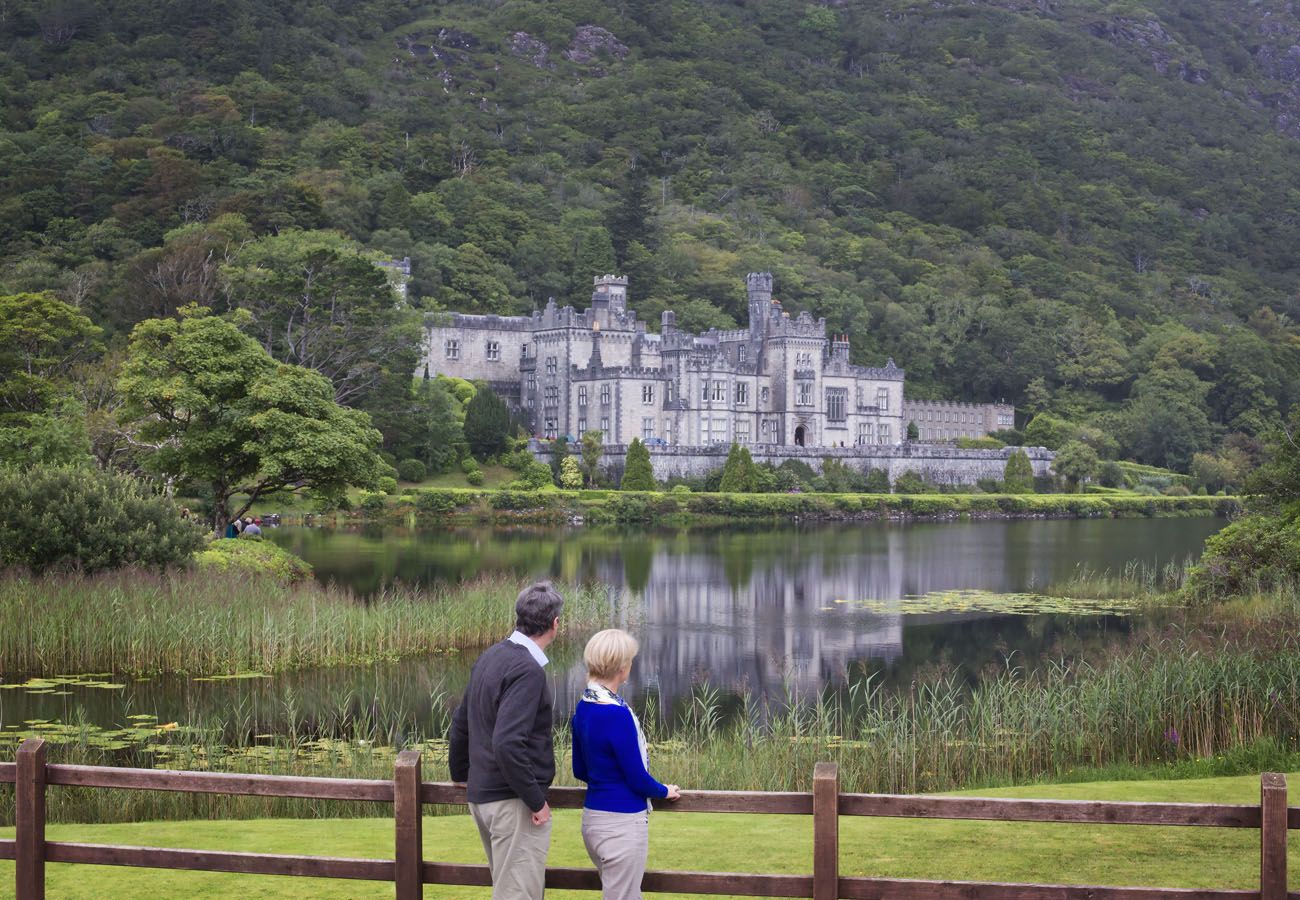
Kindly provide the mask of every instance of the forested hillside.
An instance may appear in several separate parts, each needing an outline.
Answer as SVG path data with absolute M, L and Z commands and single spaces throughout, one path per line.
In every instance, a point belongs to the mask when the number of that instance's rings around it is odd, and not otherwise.
M 396 0 L 53 0 L 0 0 L 0 294 L 51 291 L 101 326 L 109 349 L 137 322 L 191 304 L 249 309 L 248 328 L 281 358 L 321 369 L 342 401 L 371 409 L 391 442 L 401 414 L 384 401 L 406 374 L 418 310 L 526 311 L 548 298 L 584 302 L 594 273 L 628 273 L 634 307 L 653 322 L 670 305 L 684 327 L 729 326 L 744 319 L 743 273 L 771 269 L 786 308 L 809 308 L 852 337 L 856 362 L 899 361 L 914 395 L 1007 400 L 1087 426 L 1079 435 L 1103 452 L 1186 469 L 1195 458 L 1239 468 L 1300 395 L 1300 16 L 1281 0 L 1248 4 L 1199 0 L 851 0 L 823 5 L 775 0 L 586 0 L 419 3 Z M 366 250 L 413 260 L 412 312 L 387 309 L 356 317 L 330 354 L 276 343 L 271 297 L 294 294 L 303 259 L 357 259 Z M 384 293 L 373 271 L 340 265 L 334 274 L 341 296 Z M 369 360 L 339 361 L 360 340 Z

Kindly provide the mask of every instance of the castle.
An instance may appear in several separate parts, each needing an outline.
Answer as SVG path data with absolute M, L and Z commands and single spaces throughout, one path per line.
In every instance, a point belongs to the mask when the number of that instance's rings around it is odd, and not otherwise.
M 440 314 L 427 324 L 422 369 L 426 372 L 484 381 L 527 416 L 536 435 L 546 438 L 601 430 L 606 444 L 623 445 L 638 437 L 651 446 L 707 446 L 736 443 L 816 448 L 894 445 L 906 439 L 903 398 L 904 372 L 890 360 L 879 369 L 850 364 L 848 336 L 828 336 L 825 321 L 804 312 L 792 317 L 773 296 L 771 273 L 751 273 L 747 277 L 749 323 L 746 329 L 691 334 L 677 329 L 673 311 L 663 312 L 659 334 L 651 333 L 627 305 L 628 279 L 611 275 L 595 277 L 590 309 L 580 311 L 551 302 L 530 316 Z

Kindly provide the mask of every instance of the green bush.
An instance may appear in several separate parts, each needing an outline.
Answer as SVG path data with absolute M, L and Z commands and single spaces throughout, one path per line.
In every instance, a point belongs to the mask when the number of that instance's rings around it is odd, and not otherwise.
M 440 515 L 452 512 L 463 502 L 468 502 L 455 492 L 439 490 L 424 490 L 416 493 L 415 506 L 418 514 Z
M 360 499 L 359 508 L 363 513 L 369 516 L 383 513 L 386 508 L 386 497 L 384 493 L 363 492 Z
M 1193 593 L 1218 597 L 1239 595 L 1295 584 L 1300 578 L 1300 524 L 1272 516 L 1252 515 L 1233 522 L 1207 540 L 1201 559 L 1189 576 L 1187 588 Z
M 195 556 L 195 564 L 201 569 L 220 571 L 241 570 L 273 577 L 282 582 L 294 583 L 306 580 L 313 573 L 310 564 L 285 549 L 265 540 L 227 539 L 222 538 L 211 542 Z
M 466 456 L 461 462 L 461 468 L 463 473 L 468 474 L 471 472 L 479 470 L 480 466 L 477 460 L 472 456 Z
M 403 481 L 410 483 L 417 483 L 423 481 L 427 476 L 427 469 L 424 463 L 417 459 L 405 459 L 397 464 L 398 477 Z
M 894 486 L 895 493 L 902 494 L 919 494 L 928 492 L 928 486 L 920 474 L 909 470 L 900 475 L 895 481 Z
M 548 495 L 532 491 L 502 490 L 492 493 L 490 504 L 494 509 L 500 510 L 521 511 L 552 508 L 557 505 L 559 499 L 557 491 Z
M 204 528 L 196 521 L 185 520 L 173 500 L 163 497 L 135 478 L 91 469 L 36 467 L 26 470 L 0 469 L 0 567 L 24 567 L 36 572 L 57 569 L 91 572 L 133 565 L 159 568 L 187 561 L 203 543 Z
M 469 485 L 477 487 L 483 485 L 485 477 L 481 470 L 476 469 L 465 474 L 466 480 Z
M 672 487 L 669 493 L 675 496 L 689 496 L 692 492 L 690 487 L 685 484 L 677 484 Z
M 386 476 L 379 479 L 377 485 L 380 492 L 387 495 L 396 494 L 398 487 L 398 483 L 395 477 Z
M 530 458 L 527 464 L 519 474 L 519 477 L 510 483 L 509 487 L 514 490 L 531 491 L 554 490 L 553 474 L 549 465 Z
M 891 487 L 887 470 L 873 468 L 867 474 L 863 486 L 864 490 L 869 493 L 880 494 L 886 494 L 890 493 Z

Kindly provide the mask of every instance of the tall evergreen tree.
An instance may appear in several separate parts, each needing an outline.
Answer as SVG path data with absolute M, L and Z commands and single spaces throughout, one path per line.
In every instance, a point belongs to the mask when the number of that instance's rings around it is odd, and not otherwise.
M 628 448 L 624 475 L 621 484 L 621 489 L 625 491 L 638 490 L 649 491 L 658 488 L 655 480 L 648 450 L 644 444 L 638 438 L 634 438 Z
M 1034 475 L 1032 465 L 1026 453 L 1022 450 L 1017 450 L 1010 454 L 1004 468 L 1004 490 L 1008 493 L 1034 493 Z
M 619 204 L 612 212 L 608 220 L 611 237 L 617 263 L 622 268 L 628 263 L 628 248 L 634 241 L 651 250 L 654 246 L 654 222 L 646 171 L 643 165 L 628 171 L 622 187 Z
M 757 475 L 753 461 L 748 449 L 733 443 L 725 464 L 719 490 L 728 493 L 744 493 L 756 491 L 757 483 Z
M 463 430 L 471 451 L 475 458 L 484 460 L 503 451 L 510 432 L 510 413 L 505 403 L 489 386 L 481 386 L 467 405 Z

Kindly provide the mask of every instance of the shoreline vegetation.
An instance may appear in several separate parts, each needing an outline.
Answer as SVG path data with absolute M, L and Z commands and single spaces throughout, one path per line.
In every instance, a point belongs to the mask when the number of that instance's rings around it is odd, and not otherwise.
M 676 782 L 725 789 L 804 790 L 814 761 L 836 759 L 846 791 L 916 793 L 1049 781 L 1222 775 L 1300 767 L 1300 591 L 1276 588 L 1231 601 L 1196 595 L 1183 567 L 1156 572 L 1082 573 L 1067 585 L 1078 593 L 1124 593 L 1150 603 L 1180 597 L 1185 605 L 1140 626 L 1126 645 L 1085 659 L 1063 650 L 1058 660 L 981 672 L 973 685 L 962 671 L 940 667 L 905 690 L 886 689 L 862 673 L 846 672 L 847 684 L 810 700 L 724 694 L 734 686 L 701 684 L 669 712 L 652 696 L 641 709 L 657 770 Z M 395 590 L 367 604 L 336 588 L 233 572 L 190 570 L 159 575 L 127 570 L 95 576 L 6 576 L 0 579 L 0 613 L 23 626 L 0 633 L 0 658 L 6 671 L 273 672 L 301 666 L 346 664 L 480 646 L 506 629 L 516 584 L 494 579 L 429 591 Z M 334 711 L 297 713 L 270 734 L 260 721 L 232 717 L 181 723 L 142 722 L 104 742 L 89 723 L 29 723 L 30 732 L 52 739 L 51 758 L 61 762 L 290 774 L 388 778 L 397 749 L 420 748 L 431 773 L 443 772 L 445 719 L 454 700 L 436 686 L 427 699 L 434 718 L 342 700 Z M 156 819 L 340 815 L 329 805 L 305 801 L 61 789 L 50 801 L 54 820 L 97 822 Z M 610 609 L 604 588 L 566 588 L 566 617 L 576 635 L 604 624 Z M 7 753 L 24 733 L 7 728 L 0 743 Z M 562 757 L 568 740 L 561 722 L 555 744 Z M 12 808 L 0 786 L 0 817 Z M 559 759 L 560 783 L 567 783 L 567 759 Z M 346 815 L 374 815 L 359 804 Z M 287 687 L 284 708 L 295 703 Z
M 93 575 L 0 573 L 0 655 L 0 672 L 39 676 L 70 672 L 110 672 L 115 675 L 273 673 L 309 668 L 366 664 L 482 647 L 510 631 L 517 582 L 489 576 L 461 584 L 418 587 L 391 585 L 364 600 L 345 587 L 308 580 L 291 583 L 268 572 L 201 567 L 160 572 L 125 568 Z M 565 586 L 566 618 L 576 631 L 599 625 L 608 615 L 607 590 L 599 586 Z M 262 541 L 279 556 L 293 556 Z
M 864 521 L 1027 518 L 1132 518 L 1204 516 L 1234 517 L 1242 510 L 1238 498 L 1230 496 L 1164 496 L 1122 492 L 1075 494 L 1011 494 L 965 493 L 904 494 L 833 493 L 695 493 L 679 489 L 666 491 L 465 489 L 457 488 L 410 489 L 394 494 L 363 494 L 352 511 L 309 512 L 299 509 L 284 514 L 286 521 L 337 521 L 342 517 L 463 524 L 480 523 L 685 524 L 798 517 L 802 521 Z M 277 511 L 273 501 L 258 508 L 261 514 Z

